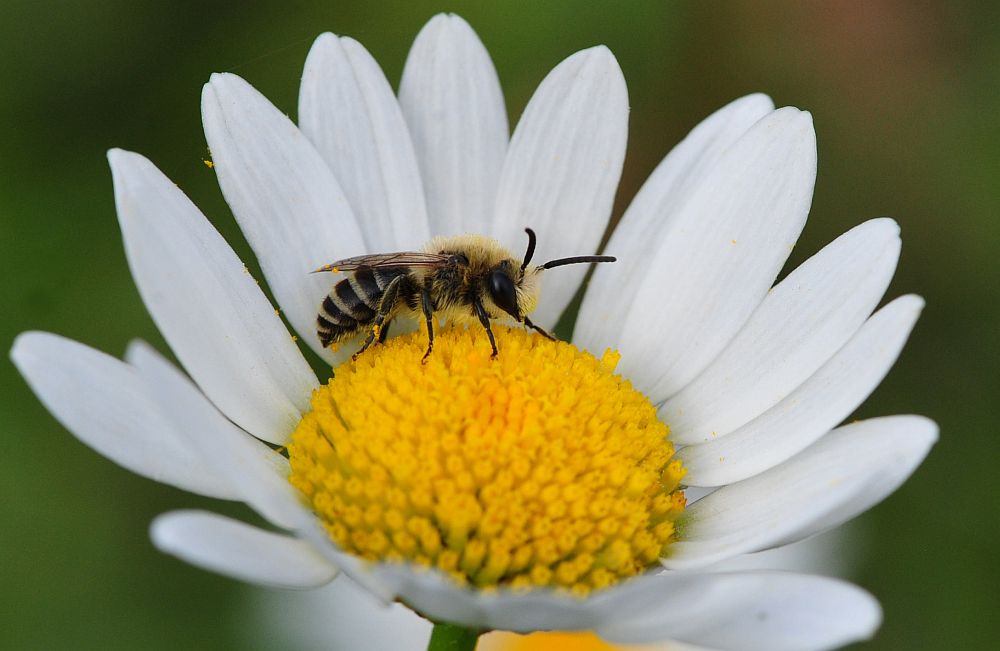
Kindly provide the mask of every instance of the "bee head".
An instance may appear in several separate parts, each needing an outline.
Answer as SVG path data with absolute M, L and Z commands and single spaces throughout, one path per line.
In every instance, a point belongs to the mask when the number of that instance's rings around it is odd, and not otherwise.
M 522 312 L 518 289 L 519 282 L 523 277 L 523 273 L 514 273 L 510 261 L 506 260 L 490 271 L 486 284 L 487 290 L 494 304 L 499 308 L 510 315 L 519 323 L 522 319 Z
M 532 229 L 525 228 L 528 238 L 528 245 L 522 262 L 518 265 L 517 261 L 510 259 L 502 260 L 488 272 L 485 284 L 485 292 L 498 309 L 508 314 L 519 322 L 524 322 L 527 314 L 533 311 L 537 304 L 540 291 L 540 275 L 544 270 L 571 264 L 598 262 L 613 262 L 616 258 L 609 256 L 578 256 L 553 260 L 540 265 L 530 265 L 536 247 L 536 235 Z

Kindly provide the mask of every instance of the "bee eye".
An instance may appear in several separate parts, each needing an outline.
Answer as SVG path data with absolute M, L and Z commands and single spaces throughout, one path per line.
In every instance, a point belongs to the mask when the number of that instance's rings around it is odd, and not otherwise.
M 489 289 L 491 297 L 495 304 L 506 312 L 512 315 L 515 319 L 520 320 L 520 316 L 517 302 L 516 289 L 512 280 L 506 272 L 498 269 L 491 272 L 489 278 Z

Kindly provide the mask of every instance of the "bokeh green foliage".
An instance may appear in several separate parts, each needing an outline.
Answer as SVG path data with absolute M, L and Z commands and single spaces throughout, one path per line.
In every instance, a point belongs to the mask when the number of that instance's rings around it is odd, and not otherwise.
M 130 338 L 141 337 L 166 350 L 135 290 L 123 255 L 104 152 L 113 145 L 145 153 L 192 198 L 252 266 L 252 258 L 203 160 L 207 153 L 199 119 L 199 89 L 213 70 L 240 73 L 294 118 L 300 70 L 312 39 L 323 30 L 354 36 L 370 49 L 396 84 L 412 37 L 434 12 L 452 9 L 467 18 L 490 49 L 505 89 L 513 124 L 538 81 L 562 58 L 590 44 L 605 43 L 616 53 L 630 86 L 631 135 L 616 217 L 660 158 L 702 117 L 737 96 L 758 90 L 813 112 L 819 141 L 819 173 L 811 219 L 789 265 L 798 263 L 842 232 L 870 216 L 893 215 L 902 225 L 904 251 L 889 296 L 916 291 L 927 298 L 927 308 L 898 364 L 857 416 L 917 412 L 938 420 L 943 435 L 925 464 L 899 492 L 860 520 L 867 535 L 855 578 L 882 600 L 887 620 L 870 649 L 995 648 L 998 601 L 996 462 L 1000 308 L 996 259 L 1000 252 L 1000 110 L 998 9 L 994 3 L 798 2 L 741 3 L 427 2 L 162 3 L 103 0 L 87 3 L 4 0 L 0 28 L 0 341 L 5 349 L 26 328 L 57 331 L 119 356 Z M 215 649 L 251 644 L 240 632 L 247 588 L 158 554 L 147 541 L 147 524 L 160 511 L 184 507 L 217 508 L 246 518 L 243 507 L 215 504 L 133 476 L 78 443 L 41 407 L 9 363 L 0 367 L 1 493 L 0 506 L 0 648 Z M 279 645 L 264 634 L 252 644 L 262 649 Z

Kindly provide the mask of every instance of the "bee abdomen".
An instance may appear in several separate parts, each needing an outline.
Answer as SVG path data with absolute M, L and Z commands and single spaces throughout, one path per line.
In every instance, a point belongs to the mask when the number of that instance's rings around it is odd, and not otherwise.
M 317 334 L 324 346 L 346 339 L 356 334 L 361 327 L 370 324 L 375 318 L 385 288 L 401 271 L 395 273 L 367 268 L 359 269 L 349 277 L 338 282 L 324 299 L 317 320 Z
M 358 330 L 360 325 L 356 322 L 350 325 L 343 325 L 329 321 L 325 316 L 321 314 L 317 318 L 317 334 L 321 344 L 325 347 L 329 346 L 333 343 L 338 342 L 355 334 Z
M 355 288 L 349 279 L 343 279 L 334 286 L 333 291 L 325 298 L 323 308 L 330 312 L 331 304 L 343 314 L 347 315 L 359 322 L 366 323 L 375 318 L 378 305 L 378 299 L 373 301 L 366 295 Z
M 328 295 L 323 300 L 320 312 L 317 317 L 317 334 L 325 347 L 356 332 L 360 326 L 374 318 L 375 311 L 368 307 L 357 295 L 346 279 L 337 283 Z
M 382 296 L 386 287 L 395 276 L 386 273 L 378 272 L 370 268 L 362 268 L 357 270 L 349 280 L 352 280 L 358 295 L 363 297 L 367 305 L 377 307 L 378 303 Z

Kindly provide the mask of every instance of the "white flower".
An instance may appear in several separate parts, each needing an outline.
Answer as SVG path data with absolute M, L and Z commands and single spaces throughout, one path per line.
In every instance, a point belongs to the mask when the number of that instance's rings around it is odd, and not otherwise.
M 756 571 L 710 572 L 714 563 L 793 542 L 840 524 L 885 498 L 913 472 L 937 437 L 935 424 L 918 416 L 894 416 L 837 426 L 868 396 L 896 359 L 923 305 L 918 296 L 899 297 L 872 315 L 893 274 L 900 247 L 897 225 L 887 218 L 865 222 L 833 242 L 771 288 L 805 223 L 815 176 L 815 142 L 810 115 L 752 94 L 711 115 L 663 160 L 630 206 L 606 248 L 620 261 L 597 269 L 583 303 L 573 340 L 598 354 L 609 345 L 622 351 L 619 371 L 656 404 L 680 449 L 689 487 L 720 487 L 688 507 L 661 574 L 650 573 L 580 599 L 547 592 L 477 591 L 460 587 L 440 574 L 397 564 L 369 564 L 336 548 L 288 481 L 288 462 L 261 441 L 283 445 L 306 410 L 317 379 L 271 305 L 232 250 L 192 203 L 143 156 L 118 150 L 109 152 L 119 218 L 133 276 L 156 323 L 193 382 L 142 342 L 131 345 L 123 362 L 53 334 L 27 333 L 18 337 L 11 356 L 42 401 L 81 440 L 134 472 L 204 495 L 245 501 L 284 533 L 269 532 L 208 513 L 183 511 L 162 515 L 151 526 L 155 545 L 188 561 L 246 581 L 297 588 L 321 587 L 342 571 L 387 603 L 397 599 L 434 620 L 502 630 L 590 629 L 609 640 L 630 643 L 669 639 L 723 649 L 826 649 L 869 636 L 881 620 L 877 602 L 861 589 L 837 580 L 800 574 Z M 288 322 L 331 365 L 344 359 L 320 346 L 313 332 L 317 306 L 330 288 L 330 278 L 305 272 L 336 259 L 367 252 L 414 249 L 434 234 L 483 233 L 519 251 L 525 225 L 537 230 L 539 259 L 595 251 L 606 226 L 625 153 L 628 105 L 624 78 L 611 52 L 598 46 L 562 61 L 542 82 L 510 138 L 498 76 L 473 30 L 455 16 L 437 16 L 417 36 L 396 98 L 378 66 L 357 41 L 323 34 L 305 63 L 297 127 L 240 77 L 214 74 L 202 93 L 203 118 L 220 185 Z M 534 322 L 551 328 L 587 271 L 580 265 L 548 276 Z

